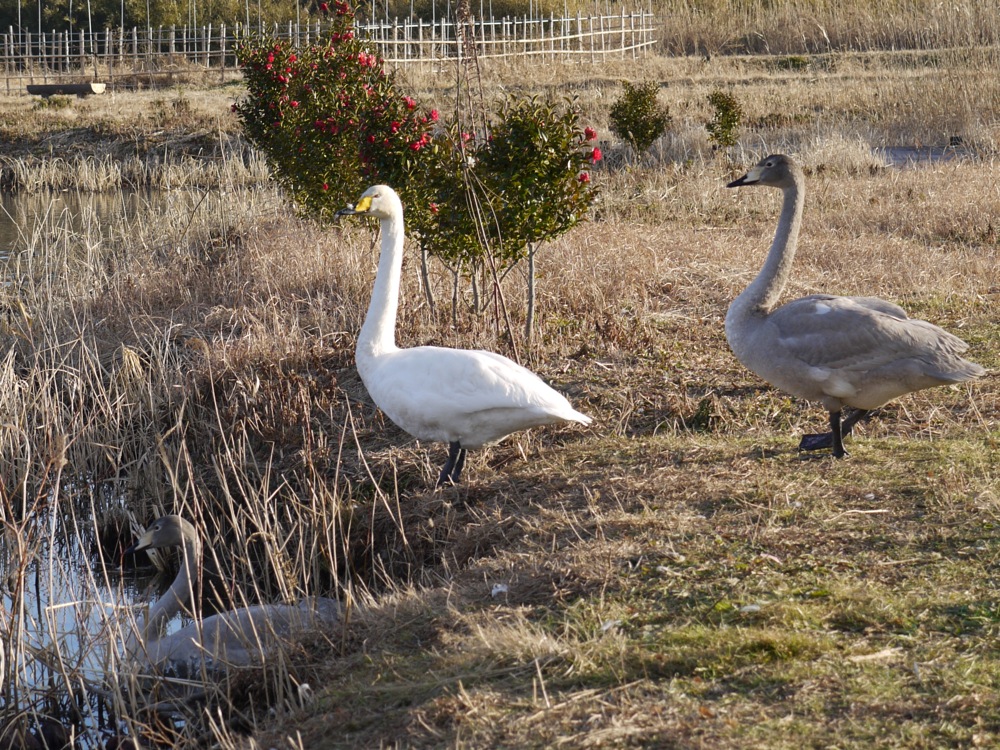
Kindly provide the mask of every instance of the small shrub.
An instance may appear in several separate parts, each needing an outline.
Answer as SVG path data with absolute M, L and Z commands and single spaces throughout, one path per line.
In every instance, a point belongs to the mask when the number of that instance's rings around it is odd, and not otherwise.
M 774 67 L 776 70 L 799 71 L 806 71 L 810 66 L 810 59 L 802 55 L 788 55 L 790 56 L 781 57 L 774 59 Z
M 63 95 L 53 95 L 40 99 L 36 104 L 36 109 L 48 109 L 61 110 L 69 107 L 71 103 L 71 97 Z
M 714 109 L 713 117 L 706 125 L 710 140 L 718 147 L 726 148 L 735 145 L 738 139 L 740 127 L 744 117 L 742 109 L 737 99 L 733 95 L 717 89 L 708 96 L 709 103 Z
M 621 139 L 630 143 L 637 153 L 642 154 L 661 136 L 666 132 L 671 120 L 668 108 L 658 102 L 657 97 L 659 86 L 654 82 L 633 84 L 623 81 L 624 90 L 619 99 L 613 104 L 609 113 L 612 131 Z

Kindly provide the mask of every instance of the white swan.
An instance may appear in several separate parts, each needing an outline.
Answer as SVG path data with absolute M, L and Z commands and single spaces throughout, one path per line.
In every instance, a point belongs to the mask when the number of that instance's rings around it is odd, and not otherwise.
M 271 652 L 307 633 L 333 626 L 340 619 L 340 606 L 335 600 L 323 598 L 306 599 L 296 605 L 280 604 L 264 604 L 218 614 L 196 621 L 175 632 L 161 636 L 162 626 L 191 602 L 193 585 L 201 564 L 201 543 L 194 525 L 178 515 L 167 515 L 153 522 L 124 554 L 128 554 L 143 550 L 178 546 L 182 547 L 182 560 L 179 572 L 168 591 L 151 605 L 145 618 L 128 640 L 126 650 L 131 657 L 145 667 L 170 670 L 186 675 L 200 675 L 204 669 L 210 672 L 224 672 L 227 668 L 261 665 Z
M 843 439 L 858 420 L 866 418 L 872 410 L 901 395 L 934 386 L 964 382 L 984 375 L 984 368 L 959 356 L 968 348 L 966 342 L 930 323 L 909 318 L 901 307 L 877 298 L 810 295 L 775 308 L 790 274 L 800 226 L 804 200 L 804 175 L 796 163 L 786 155 L 769 155 L 744 175 L 726 186 L 766 185 L 783 190 L 783 204 L 775 238 L 761 272 L 730 306 L 725 322 L 726 338 L 739 361 L 767 382 L 797 397 L 822 403 L 829 413 L 830 433 L 804 436 L 798 449 L 809 450 L 831 447 L 834 457 L 845 457 Z M 859 410 L 841 422 L 842 409 L 847 405 Z
M 403 207 L 395 191 L 383 184 L 368 188 L 354 207 L 339 211 L 338 215 L 365 214 L 381 220 L 381 253 L 370 304 L 357 342 L 356 361 L 359 374 L 375 404 L 399 427 L 420 440 L 447 442 L 450 447 L 449 456 L 439 476 L 438 485 L 458 482 L 465 460 L 466 450 L 479 448 L 519 430 L 562 422 L 591 423 L 591 418 L 575 410 L 566 399 L 530 371 L 507 358 L 493 352 L 425 346 L 401 349 L 394 343 L 404 239 Z

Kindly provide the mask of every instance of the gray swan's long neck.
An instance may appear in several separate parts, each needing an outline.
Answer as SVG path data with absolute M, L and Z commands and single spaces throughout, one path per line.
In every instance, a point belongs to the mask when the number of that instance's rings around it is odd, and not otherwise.
M 401 213 L 381 220 L 381 246 L 379 263 L 368 311 L 357 342 L 356 355 L 360 365 L 376 356 L 396 349 L 395 338 L 395 328 L 399 296 L 404 238 L 403 219 Z
M 164 625 L 184 608 L 192 599 L 193 585 L 201 558 L 201 544 L 195 532 L 185 529 L 180 570 L 168 590 L 151 605 L 139 631 L 141 640 L 137 645 L 141 649 L 144 645 L 148 645 L 157 640 Z
M 776 306 L 791 273 L 801 223 L 805 194 L 801 180 L 797 175 L 791 185 L 783 188 L 783 204 L 774 239 L 764 265 L 755 279 L 734 301 L 727 316 L 727 325 L 757 315 L 766 315 Z

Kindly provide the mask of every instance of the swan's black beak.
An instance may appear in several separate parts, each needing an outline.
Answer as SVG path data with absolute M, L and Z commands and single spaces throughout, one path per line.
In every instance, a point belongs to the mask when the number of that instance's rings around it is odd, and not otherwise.
M 359 212 L 356 211 L 354 206 L 349 206 L 336 212 L 335 215 L 337 217 L 355 215 Z
M 136 553 L 144 550 L 148 548 L 150 543 L 150 534 L 149 531 L 140 536 L 131 546 L 124 550 L 123 556 Z
M 731 182 L 726 185 L 727 188 L 733 188 L 743 186 L 752 185 L 758 183 L 760 179 L 760 170 L 759 166 L 756 166 L 741 177 Z

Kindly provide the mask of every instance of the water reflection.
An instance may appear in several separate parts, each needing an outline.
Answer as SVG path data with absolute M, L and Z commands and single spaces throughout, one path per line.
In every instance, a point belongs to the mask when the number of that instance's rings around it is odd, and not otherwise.
M 134 573 L 122 571 L 113 555 L 101 556 L 94 522 L 95 508 L 84 491 L 79 499 L 42 497 L 32 501 L 8 503 L 0 512 L 4 531 L 0 539 L 0 632 L 3 644 L 0 656 L 0 731 L 11 732 L 12 725 L 24 735 L 39 734 L 40 716 L 56 725 L 72 725 L 78 748 L 97 747 L 96 739 L 109 730 L 106 722 L 95 713 L 94 687 L 103 685 L 108 674 L 117 670 L 119 646 L 123 625 L 129 621 L 128 611 L 143 593 Z
M 91 229 L 112 226 L 121 226 L 131 221 L 157 199 L 139 193 L 119 191 L 106 193 L 88 193 L 72 191 L 53 193 L 21 194 L 0 193 L 0 262 L 7 260 L 10 256 L 36 244 L 40 234 L 54 234 L 67 231 L 77 234 L 88 234 Z

